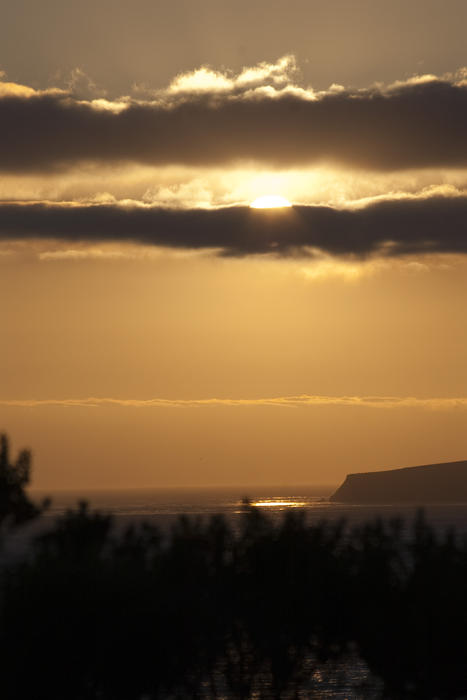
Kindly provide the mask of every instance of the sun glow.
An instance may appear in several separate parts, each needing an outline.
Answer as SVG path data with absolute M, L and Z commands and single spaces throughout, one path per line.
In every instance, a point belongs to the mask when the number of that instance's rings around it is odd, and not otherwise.
M 251 208 L 263 209 L 270 208 L 279 208 L 290 207 L 292 206 L 289 200 L 282 196 L 278 195 L 264 195 L 254 200 L 250 205 Z

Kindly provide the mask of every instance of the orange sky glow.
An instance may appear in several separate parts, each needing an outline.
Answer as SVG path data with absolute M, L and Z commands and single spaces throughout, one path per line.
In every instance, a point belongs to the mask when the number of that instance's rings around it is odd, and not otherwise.
M 200 17 L 178 27 L 171 9 L 164 10 L 166 25 L 177 39 L 178 53 L 160 37 L 160 56 L 149 55 L 154 42 L 137 27 L 114 54 L 126 17 L 123 4 L 108 32 L 99 5 L 95 10 L 101 52 L 66 40 L 66 31 L 49 37 L 50 50 L 35 62 L 31 45 L 22 58 L 7 36 L 0 71 L 0 366 L 0 429 L 10 434 L 14 448 L 31 446 L 34 456 L 33 485 L 39 488 L 338 484 L 348 472 L 466 459 L 467 384 L 465 307 L 467 300 L 467 62 L 459 12 L 467 19 L 466 3 L 447 2 L 457 14 L 439 14 L 439 3 L 425 2 L 424 30 L 414 31 L 421 18 L 397 1 L 384 21 L 369 1 L 354 3 L 356 13 L 331 30 L 331 22 L 348 4 L 293 1 L 295 16 L 316 18 L 307 24 L 313 43 L 298 22 L 284 22 L 277 3 L 269 3 L 270 32 L 253 46 L 251 21 L 263 21 L 258 2 L 248 22 L 227 2 L 223 12 L 209 0 L 210 18 L 221 34 L 230 21 L 237 29 L 224 44 Z M 404 50 L 396 58 L 383 38 L 396 33 Z M 450 34 L 449 50 L 437 52 L 440 25 Z M 341 46 L 339 62 L 329 55 L 331 38 Z M 78 20 L 69 9 L 61 8 L 63 25 Z M 139 2 L 150 24 L 156 20 L 147 2 Z M 34 15 L 24 20 L 23 33 L 32 32 Z M 401 29 L 400 9 L 412 31 Z M 368 61 L 379 41 L 378 61 Z M 115 70 L 109 71 L 109 55 L 115 55 Z

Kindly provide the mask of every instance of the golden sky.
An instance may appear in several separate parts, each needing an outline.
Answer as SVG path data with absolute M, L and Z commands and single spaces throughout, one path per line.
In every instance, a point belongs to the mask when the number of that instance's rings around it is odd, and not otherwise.
M 155 3 L 40 3 L 22 1 L 7 8 L 8 21 L 0 29 L 4 49 L 0 71 L 0 347 L 0 427 L 11 435 L 15 447 L 32 446 L 35 458 L 34 486 L 45 488 L 212 485 L 337 484 L 348 472 L 466 458 L 467 379 L 465 310 L 467 295 L 467 62 L 462 31 L 467 15 L 465 2 L 300 2 L 284 3 L 171 2 L 155 11 Z M 294 206 L 283 209 L 251 209 L 250 203 L 266 194 L 284 197 Z

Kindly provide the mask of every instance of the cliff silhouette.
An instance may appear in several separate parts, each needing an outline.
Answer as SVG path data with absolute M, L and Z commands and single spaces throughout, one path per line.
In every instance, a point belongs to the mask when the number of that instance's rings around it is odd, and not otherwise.
M 380 504 L 403 503 L 417 504 L 440 503 L 467 503 L 467 461 L 452 462 L 395 469 L 375 472 L 349 474 L 343 483 L 330 497 L 330 501 L 360 504 Z

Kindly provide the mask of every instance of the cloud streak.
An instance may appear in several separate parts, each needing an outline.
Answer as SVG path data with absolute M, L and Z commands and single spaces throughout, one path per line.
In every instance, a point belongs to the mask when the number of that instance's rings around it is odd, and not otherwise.
M 274 210 L 259 210 L 239 206 L 214 209 L 168 209 L 152 206 L 126 206 L 110 204 L 5 203 L 0 205 L 0 240 L 57 239 L 69 242 L 127 241 L 176 249 L 219 250 L 228 255 L 271 254 L 278 256 L 329 254 L 336 256 L 352 256 L 360 258 L 376 255 L 387 257 L 418 253 L 467 253 L 467 196 L 458 194 L 454 196 L 432 196 L 387 198 L 357 208 L 339 209 L 327 206 L 303 206 Z
M 124 399 L 104 397 L 91 397 L 87 398 L 0 400 L 0 406 L 12 408 L 43 408 L 52 407 L 75 408 L 110 408 L 114 407 L 127 408 L 197 408 L 220 407 L 265 407 L 292 408 L 329 406 L 363 408 L 390 409 L 407 409 L 450 410 L 467 409 L 467 397 L 420 398 L 407 396 L 334 396 L 301 394 L 289 396 L 252 398 L 219 398 L 187 399 L 166 399 L 162 398 L 142 399 Z
M 65 169 L 84 161 L 115 163 L 130 162 L 154 165 L 216 166 L 236 162 L 259 162 L 275 167 L 302 166 L 324 162 L 375 170 L 439 167 L 467 167 L 467 82 L 465 69 L 452 77 L 423 76 L 386 87 L 377 86 L 363 90 L 346 90 L 338 85 L 320 93 L 299 87 L 292 82 L 294 63 L 289 56 L 275 64 L 263 64 L 243 72 L 235 78 L 205 68 L 177 78 L 167 89 L 141 99 L 127 97 L 113 102 L 103 99 L 79 99 L 62 90 L 36 91 L 29 88 L 0 82 L 0 170 L 7 172 L 42 172 Z

